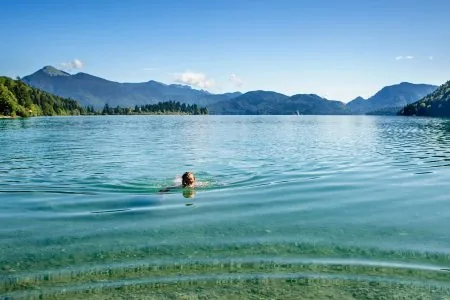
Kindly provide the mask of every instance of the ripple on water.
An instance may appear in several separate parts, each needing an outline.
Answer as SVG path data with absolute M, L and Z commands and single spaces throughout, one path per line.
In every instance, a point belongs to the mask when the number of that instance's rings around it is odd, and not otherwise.
M 9 142 L 0 148 L 0 295 L 15 297 L 61 296 L 76 298 L 88 291 L 93 298 L 117 298 L 122 293 L 159 297 L 179 297 L 172 292 L 198 293 L 202 289 L 206 298 L 225 297 L 232 291 L 240 298 L 256 295 L 275 298 L 291 298 L 295 295 L 308 295 L 312 297 L 365 298 L 397 296 L 410 299 L 449 297 L 450 240 L 448 236 L 450 209 L 449 195 L 450 127 L 447 120 L 349 116 L 296 117 L 284 116 L 193 116 L 189 117 L 121 117 L 39 118 L 6 123 L 0 119 L 0 133 Z M 211 185 L 188 195 L 179 190 L 159 194 L 160 189 L 174 184 L 176 177 L 188 170 L 194 170 L 200 180 Z

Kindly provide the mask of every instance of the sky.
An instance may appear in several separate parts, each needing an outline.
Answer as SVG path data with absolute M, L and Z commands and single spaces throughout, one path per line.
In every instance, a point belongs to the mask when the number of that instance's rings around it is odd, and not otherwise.
M 12 77 L 29 75 L 48 64 L 71 73 L 83 72 L 118 82 L 142 82 L 154 80 L 169 84 L 180 83 L 217 93 L 236 91 L 271 90 L 286 94 L 313 93 L 329 99 L 347 102 L 358 96 L 369 97 L 385 86 L 404 82 L 442 84 L 450 79 L 450 0 L 411 1 L 397 0 L 304 0 L 230 0 L 224 1 L 202 0 L 129 0 L 125 1 L 105 0 L 68 0 L 18 1 L 6 0 L 0 4 L 0 75 Z

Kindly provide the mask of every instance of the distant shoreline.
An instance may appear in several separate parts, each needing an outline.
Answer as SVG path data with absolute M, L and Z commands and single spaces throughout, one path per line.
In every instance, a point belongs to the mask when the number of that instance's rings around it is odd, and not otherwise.
M 45 117 L 69 117 L 90 116 L 193 116 L 196 114 L 182 113 L 133 113 L 129 114 L 89 114 L 67 115 L 42 115 L 25 117 L 26 118 Z M 19 119 L 24 118 L 24 117 L 16 116 L 14 117 L 10 116 L 6 116 L 0 115 L 0 119 Z M 208 115 L 206 114 L 198 114 L 201 115 Z

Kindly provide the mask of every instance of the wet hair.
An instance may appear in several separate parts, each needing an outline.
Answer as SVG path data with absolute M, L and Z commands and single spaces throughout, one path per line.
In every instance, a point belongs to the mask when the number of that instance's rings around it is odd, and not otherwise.
M 190 185 L 194 183 L 195 181 L 195 177 L 193 173 L 191 172 L 185 172 L 182 176 L 182 186 L 185 187 Z M 191 183 L 190 175 L 192 175 L 193 179 L 193 180 Z

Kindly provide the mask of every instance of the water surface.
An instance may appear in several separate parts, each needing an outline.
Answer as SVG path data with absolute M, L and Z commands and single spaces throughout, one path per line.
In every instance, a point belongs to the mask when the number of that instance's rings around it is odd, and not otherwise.
M 450 121 L 437 119 L 360 116 L 100 116 L 96 117 L 58 117 L 0 121 L 0 297 L 25 298 L 87 298 L 118 298 L 133 295 L 137 298 L 295 298 L 378 299 L 382 297 L 428 298 L 441 299 L 450 297 L 450 185 Z M 194 192 L 178 190 L 159 194 L 160 189 L 174 184 L 182 173 L 188 170 L 194 171 L 199 180 L 209 185 Z

